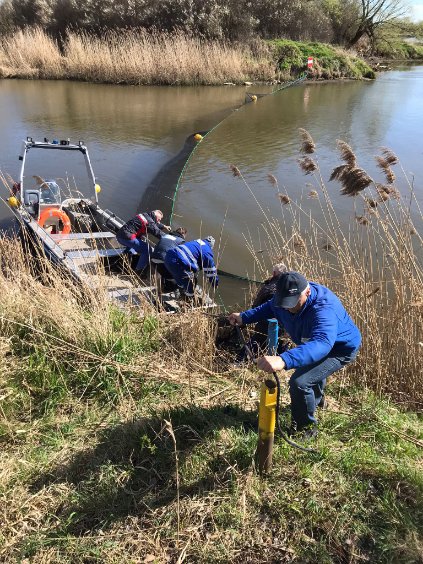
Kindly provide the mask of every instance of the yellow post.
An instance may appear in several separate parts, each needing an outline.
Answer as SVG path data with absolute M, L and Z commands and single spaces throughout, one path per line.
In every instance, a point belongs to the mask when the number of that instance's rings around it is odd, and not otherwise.
M 258 466 L 260 474 L 266 473 L 270 470 L 272 463 L 272 457 L 276 419 L 277 390 L 276 385 L 272 380 L 266 380 L 261 387 L 259 410 L 259 435 L 257 449 L 257 456 Z

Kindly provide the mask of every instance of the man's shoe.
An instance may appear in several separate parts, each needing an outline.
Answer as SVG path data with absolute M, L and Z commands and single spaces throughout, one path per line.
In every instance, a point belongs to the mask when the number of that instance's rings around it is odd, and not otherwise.
M 301 431 L 299 434 L 300 437 L 305 440 L 311 440 L 317 437 L 318 433 L 318 431 L 317 426 L 313 425 Z
M 310 440 L 318 436 L 318 432 L 317 425 L 309 425 L 302 427 L 298 428 L 296 423 L 292 422 L 290 428 L 287 433 L 289 437 L 294 437 L 298 439 Z

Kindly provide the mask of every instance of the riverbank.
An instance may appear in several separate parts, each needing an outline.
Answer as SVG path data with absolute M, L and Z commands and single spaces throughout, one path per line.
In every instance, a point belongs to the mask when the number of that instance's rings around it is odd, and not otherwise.
M 423 488 L 420 469 L 423 427 L 418 415 L 377 396 L 362 384 L 375 376 L 363 373 L 371 355 L 377 358 L 377 348 L 365 346 L 355 368 L 331 380 L 327 393 L 329 408 L 319 413 L 320 435 L 315 445 L 320 455 L 300 453 L 278 439 L 275 446 L 272 473 L 264 480 L 257 475 L 254 463 L 258 390 L 264 376 L 254 369 L 232 370 L 224 353 L 214 351 L 214 321 L 198 313 L 163 317 L 147 307 L 128 316 L 106 301 L 103 294 L 77 290 L 47 264 L 36 280 L 18 242 L 1 239 L 2 269 L 0 275 L 0 436 L 1 440 L 0 507 L 2 518 L 0 553 L 1 562 L 134 562 L 256 562 L 271 561 L 316 563 L 374 561 L 415 562 L 421 553 Z M 283 425 L 289 424 L 288 411 L 283 410 Z M 283 383 L 283 406 L 289 400 Z
M 0 553 L 1 561 L 62 562 L 254 562 L 418 562 L 422 552 L 423 490 L 421 467 L 423 427 L 419 411 L 423 402 L 422 384 L 421 215 L 413 221 L 410 209 L 417 205 L 412 182 L 402 195 L 393 182 L 402 169 L 397 157 L 387 148 L 376 158 L 385 183 L 375 182 L 358 165 L 356 156 L 346 143 L 338 142 L 340 161 L 331 174 L 355 213 L 347 230 L 342 228 L 319 170 L 316 145 L 306 130 L 301 130 L 301 168 L 314 183 L 307 196 L 324 216 L 321 226 L 280 188 L 274 175 L 267 177 L 280 204 L 281 218 L 264 217 L 274 252 L 291 267 L 334 289 L 359 327 L 364 340 L 356 361 L 328 381 L 329 409 L 319 412 L 320 434 L 315 444 L 319 455 L 300 453 L 278 439 L 275 447 L 273 469 L 268 478 L 260 479 L 254 466 L 258 392 L 264 376 L 253 367 L 233 370 L 231 355 L 215 347 L 215 320 L 195 311 L 181 316 L 163 315 L 148 306 L 125 313 L 106 300 L 106 293 L 77 287 L 44 260 L 34 277 L 33 266 L 18 240 L 0 239 L 0 440 L 0 510 L 2 514 Z M 233 177 L 261 204 L 238 168 L 232 164 Z M 283 374 L 283 406 L 287 405 L 287 374 Z M 282 410 L 283 426 L 290 424 L 287 410 Z M 283 209 L 292 219 L 288 233 Z
M 308 77 L 314 79 L 353 78 L 374 78 L 374 73 L 364 61 L 343 50 L 325 44 L 292 42 L 287 40 L 263 41 L 259 40 L 250 45 L 229 44 L 223 42 L 203 40 L 182 34 L 150 33 L 143 31 L 129 31 L 124 34 L 110 32 L 102 39 L 86 34 L 69 33 L 62 52 L 54 41 L 40 29 L 28 29 L 3 40 L 0 45 L 0 78 L 51 79 L 66 79 L 115 84 L 155 85 L 217 85 L 227 83 L 242 84 L 246 82 L 273 82 L 279 80 L 290 80 L 307 71 L 307 58 L 311 55 L 314 59 L 313 69 L 308 72 Z

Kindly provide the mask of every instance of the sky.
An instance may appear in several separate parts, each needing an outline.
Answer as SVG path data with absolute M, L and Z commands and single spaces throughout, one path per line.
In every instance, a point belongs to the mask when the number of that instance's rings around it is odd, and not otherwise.
M 420 0 L 411 0 L 410 4 L 412 8 L 412 12 L 410 16 L 412 20 L 412 21 L 417 22 L 423 21 L 423 2 Z

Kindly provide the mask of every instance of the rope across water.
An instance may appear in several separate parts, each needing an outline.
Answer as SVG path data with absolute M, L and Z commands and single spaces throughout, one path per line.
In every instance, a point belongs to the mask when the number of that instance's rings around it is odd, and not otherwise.
M 172 204 L 169 223 L 172 225 L 176 200 L 183 177 L 188 166 L 200 143 L 197 143 L 193 148 L 184 165 L 178 178 L 172 200 Z M 304 73 L 297 79 L 283 84 L 281 86 L 269 93 L 257 95 L 248 93 L 249 101 L 244 101 L 236 110 L 255 99 L 270 95 L 273 95 L 285 89 L 302 83 L 306 78 L 308 74 Z M 218 274 L 225 276 L 231 277 L 235 279 L 242 280 L 254 283 L 258 283 L 257 281 L 220 270 L 218 270 Z M 225 117 L 212 128 L 203 135 L 202 142 L 225 121 L 233 114 L 231 113 Z
M 172 201 L 172 205 L 170 217 L 170 225 L 172 223 L 177 195 L 178 194 L 182 179 L 190 161 L 198 147 L 200 143 L 197 143 L 192 150 L 185 163 L 178 178 L 176 186 Z M 275 94 L 280 91 L 285 89 L 296 85 L 302 82 L 306 79 L 306 74 L 302 74 L 298 79 L 284 84 L 270 93 L 266 94 L 258 95 L 262 97 Z M 211 129 L 207 131 L 203 137 L 202 142 L 225 121 L 232 115 L 232 113 L 226 116 Z M 240 108 L 248 102 L 243 102 L 236 110 Z M 253 95 L 248 93 L 250 100 Z

